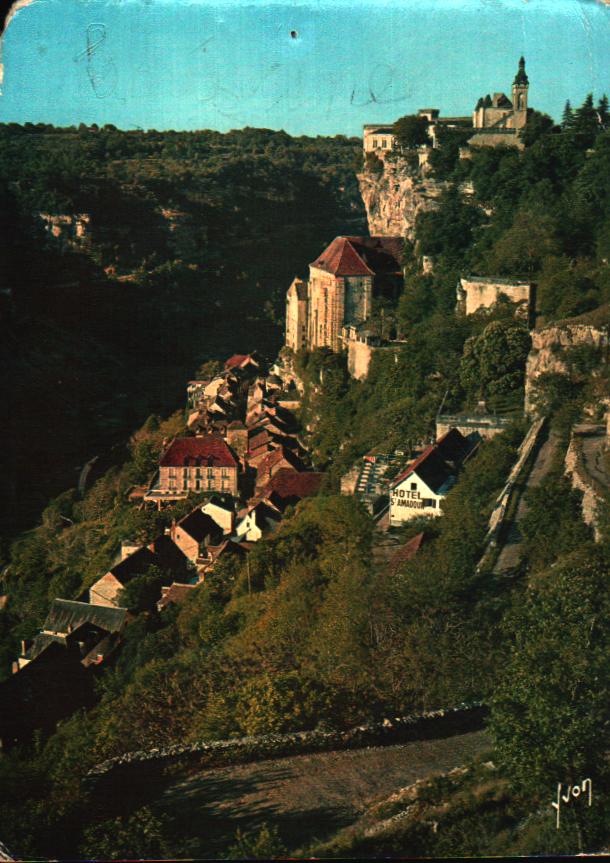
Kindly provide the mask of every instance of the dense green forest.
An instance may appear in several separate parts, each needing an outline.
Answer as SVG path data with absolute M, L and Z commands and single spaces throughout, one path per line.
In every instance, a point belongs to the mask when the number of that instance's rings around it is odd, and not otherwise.
M 7 505 L 0 535 L 11 538 L 18 529 L 33 524 L 49 499 L 78 480 L 77 468 L 97 454 L 103 456 L 95 466 L 98 473 L 125 456 L 121 442 L 153 412 L 169 413 L 182 401 L 184 383 L 204 359 L 256 348 L 273 358 L 282 341 L 283 296 L 294 275 L 314 259 L 328 241 L 346 229 L 361 234 L 366 223 L 353 168 L 360 145 L 354 138 L 292 138 L 282 132 L 249 129 L 228 133 L 121 132 L 112 127 L 56 129 L 45 126 L 0 125 L 0 219 L 6 252 L 0 263 L 0 359 L 6 393 L 1 452 Z M 84 238 L 50 236 L 39 213 L 55 216 L 89 214 Z
M 405 244 L 406 286 L 393 316 L 409 340 L 396 357 L 378 354 L 364 383 L 349 379 L 343 357 L 322 351 L 294 358 L 307 387 L 301 416 L 316 465 L 328 473 L 323 493 L 298 505 L 274 535 L 257 543 L 246 565 L 222 564 L 180 609 L 137 614 L 114 667 L 99 679 L 96 706 L 61 723 L 54 734 L 14 748 L 0 757 L 0 837 L 24 855 L 187 855 L 188 840 L 140 800 L 129 809 L 98 815 L 82 778 L 92 765 L 131 748 L 315 727 L 347 727 L 367 719 L 480 700 L 489 704 L 498 780 L 488 784 L 478 769 L 472 785 L 442 779 L 429 791 L 429 802 L 449 810 L 448 829 L 434 830 L 431 822 L 408 824 L 384 845 L 363 837 L 307 850 L 328 855 L 450 855 L 564 852 L 608 846 L 610 824 L 602 803 L 566 819 L 566 830 L 555 833 L 548 810 L 559 778 L 593 775 L 598 802 L 610 788 L 607 766 L 608 645 L 608 576 L 610 572 L 610 519 L 597 544 L 581 519 L 580 498 L 564 477 L 562 447 L 543 485 L 531 492 L 525 524 L 526 563 L 509 578 L 477 570 L 489 517 L 527 427 L 520 414 L 529 334 L 506 303 L 467 319 L 454 313 L 457 277 L 466 272 L 528 276 L 537 281 L 543 322 L 593 314 L 605 323 L 610 289 L 610 137 L 589 97 L 577 111 L 566 110 L 561 127 L 533 115 L 525 151 L 485 150 L 459 161 L 457 147 L 435 170 L 452 184 L 437 209 L 418 218 L 415 244 Z M 42 525 L 12 543 L 7 588 L 13 600 L 0 616 L 4 663 L 20 638 L 36 630 L 53 595 L 76 596 L 103 571 L 123 536 L 147 540 L 173 515 L 133 511 L 124 491 L 149 471 L 164 435 L 181 427 L 181 412 L 166 420 L 150 419 L 132 436 L 124 463 L 98 479 L 81 499 L 74 491 L 60 495 L 43 510 Z M 430 435 L 438 406 L 470 407 L 480 399 L 515 419 L 509 430 L 480 446 L 446 499 L 442 516 L 431 524 L 417 519 L 401 530 L 404 541 L 424 528 L 433 539 L 393 577 L 371 565 L 374 523 L 354 498 L 337 495 L 339 477 L 370 447 L 406 449 Z M 610 395 L 608 368 L 599 357 L 583 351 L 571 357 L 568 374 L 540 379 L 539 401 L 564 449 L 573 423 L 588 406 L 593 418 L 601 419 L 602 399 Z M 352 142 L 321 142 L 319 158 L 303 140 L 284 144 L 308 173 L 328 156 L 328 210 L 345 234 L 359 216 L 352 177 Z M 141 158 L 135 176 L 158 170 L 160 183 L 168 166 L 147 167 L 143 152 L 164 153 L 169 166 L 175 148 L 191 146 L 195 165 L 198 138 L 133 134 Z M 286 265 L 283 248 L 259 236 L 261 263 L 275 272 Z M 315 218 L 300 197 L 282 214 L 299 249 L 294 220 Z M 70 136 L 87 141 L 130 141 L 112 130 L 74 130 Z M 243 283 L 230 282 L 231 297 L 253 297 L 255 268 Z M 257 844 L 258 856 L 282 849 L 277 835 Z M 101 240 L 96 266 L 119 266 Z M 269 155 L 242 156 L 267 176 Z M 434 258 L 434 272 L 425 276 L 418 271 L 421 254 Z M 243 182 L 243 167 L 235 143 L 233 183 Z M 76 192 L 67 186 L 52 191 L 80 207 Z M 238 233 L 226 196 L 217 206 Z M 244 148 L 259 132 L 232 133 Z M 106 159 L 105 181 L 124 170 Z M 464 197 L 457 186 L 470 179 L 474 194 Z M 164 204 L 187 208 L 175 192 Z M 224 282 L 211 280 L 207 302 Z M 228 137 L 209 134 L 208 148 Z M 223 175 L 218 152 L 212 176 Z M 311 245 L 322 225 L 311 222 Z M 120 288 L 141 291 L 145 282 Z M 56 133 L 31 130 L 51 140 Z

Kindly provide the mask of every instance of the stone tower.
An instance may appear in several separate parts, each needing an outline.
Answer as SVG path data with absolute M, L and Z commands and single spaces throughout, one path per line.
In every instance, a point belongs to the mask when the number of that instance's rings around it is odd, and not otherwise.
M 512 97 L 514 116 L 514 128 L 520 129 L 525 126 L 527 119 L 528 96 L 529 82 L 525 69 L 525 58 L 521 57 L 519 63 L 519 67 L 512 86 Z

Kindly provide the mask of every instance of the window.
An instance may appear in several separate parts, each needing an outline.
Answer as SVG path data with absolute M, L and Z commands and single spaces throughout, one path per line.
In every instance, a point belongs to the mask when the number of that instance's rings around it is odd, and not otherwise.
M 208 479 L 207 484 L 207 489 L 210 490 L 213 488 L 213 483 L 211 479 Z
M 201 480 L 198 478 L 195 483 L 196 490 L 199 491 L 201 488 Z
M 229 473 L 228 468 L 222 468 L 221 472 L 221 476 L 224 478 L 228 477 L 229 475 Z
M 188 480 L 186 476 L 185 476 L 183 480 L 183 490 L 187 490 L 188 488 Z
M 197 466 L 195 473 L 197 478 L 200 478 L 201 476 L 201 469 L 198 467 Z
M 169 481 L 169 488 L 171 489 L 175 489 L 176 487 L 176 482 L 175 478 L 170 478 Z
M 213 468 L 209 468 L 208 467 L 207 472 L 208 479 L 212 478 L 214 474 Z
M 416 491 L 417 489 L 417 483 L 415 482 L 411 482 L 410 487 L 411 491 Z
M 387 139 L 385 138 L 383 139 L 382 140 L 382 148 L 387 148 L 388 144 Z
M 176 475 L 176 470 L 174 467 L 170 467 L 168 471 L 169 477 L 175 477 Z

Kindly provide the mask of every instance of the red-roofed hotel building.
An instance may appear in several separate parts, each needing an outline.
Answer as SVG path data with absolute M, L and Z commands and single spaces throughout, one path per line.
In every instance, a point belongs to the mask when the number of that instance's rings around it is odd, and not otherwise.
M 303 281 L 295 280 L 288 292 L 286 314 L 286 344 L 296 350 L 304 346 L 311 351 L 324 346 L 338 352 L 342 348 L 341 333 L 344 326 L 356 326 L 365 322 L 373 314 L 375 297 L 381 294 L 397 298 L 402 284 L 402 262 L 403 240 L 398 237 L 337 237 L 309 267 L 309 278 L 305 291 Z
M 162 455 L 159 465 L 159 478 L 155 490 L 176 498 L 185 497 L 190 492 L 216 491 L 228 493 L 236 496 L 238 492 L 238 461 L 222 438 L 211 435 L 175 438 Z

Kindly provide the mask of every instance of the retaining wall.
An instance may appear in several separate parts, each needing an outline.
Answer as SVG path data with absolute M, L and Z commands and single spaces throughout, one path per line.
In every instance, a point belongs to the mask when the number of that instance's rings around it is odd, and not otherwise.
M 482 728 L 489 711 L 485 705 L 476 703 L 452 708 L 369 723 L 344 731 L 305 731 L 283 734 L 274 734 L 219 741 L 199 741 L 192 744 L 174 744 L 145 751 L 134 751 L 110 759 L 92 768 L 86 777 L 88 785 L 95 785 L 106 779 L 123 781 L 140 776 L 144 779 L 151 768 L 158 772 L 160 767 L 178 762 L 186 762 L 202 768 L 213 768 L 315 752 L 398 744 L 404 742 L 445 737 Z

